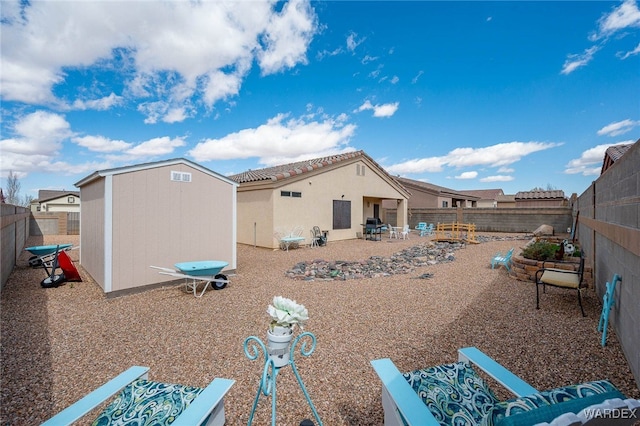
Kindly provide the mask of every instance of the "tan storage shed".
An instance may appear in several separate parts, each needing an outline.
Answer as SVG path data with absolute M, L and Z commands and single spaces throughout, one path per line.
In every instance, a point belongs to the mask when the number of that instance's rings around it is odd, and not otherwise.
M 173 159 L 99 171 L 86 177 L 75 184 L 81 191 L 80 263 L 101 287 L 106 294 L 117 294 L 176 279 L 159 273 L 149 266 L 172 267 L 175 263 L 204 260 L 221 260 L 229 263 L 225 274 L 236 269 L 236 182 L 186 159 Z

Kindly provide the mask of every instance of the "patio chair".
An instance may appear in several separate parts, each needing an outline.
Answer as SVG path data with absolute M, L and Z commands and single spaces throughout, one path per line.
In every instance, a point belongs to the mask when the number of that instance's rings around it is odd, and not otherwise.
M 640 400 L 628 399 L 608 380 L 600 380 L 540 392 L 475 347 L 458 349 L 458 362 L 405 373 L 401 373 L 389 358 L 370 361 L 382 383 L 382 403 L 384 411 L 384 426 L 492 425 L 496 426 L 546 424 L 551 421 L 555 425 L 583 424 L 582 420 L 603 421 L 596 414 L 604 412 L 631 415 L 640 405 Z M 505 401 L 499 400 L 483 378 L 477 373 L 477 367 L 516 397 Z M 631 418 L 615 425 L 633 424 L 636 418 Z M 581 423 L 572 423 L 577 418 Z
M 425 222 L 419 222 L 417 226 L 415 228 L 418 232 L 419 230 L 419 235 L 422 236 L 426 235 L 427 229 L 427 223 Z
M 395 227 L 390 224 L 388 225 L 389 233 L 389 238 L 398 238 L 398 227 Z
M 148 367 L 133 366 L 45 422 L 41 426 L 70 425 L 113 396 L 119 394 L 95 419 L 94 424 L 104 425 L 119 424 L 145 424 L 182 426 L 193 425 L 223 426 L 225 422 L 224 405 L 223 398 L 235 381 L 221 378 L 217 378 L 204 388 L 162 383 L 147 380 Z
M 409 235 L 410 231 L 409 225 L 404 225 L 402 230 L 400 234 L 401 235 L 403 239 L 409 239 Z
M 313 226 L 312 230 L 311 231 L 311 241 L 312 239 L 311 247 L 317 247 L 326 245 L 326 239 L 318 226 Z
M 539 286 L 543 286 L 543 293 L 546 293 L 546 285 L 550 286 L 577 291 L 579 305 L 584 318 L 585 315 L 581 300 L 581 294 L 583 279 L 585 258 L 581 255 L 578 271 L 553 268 L 544 268 L 537 270 L 535 275 L 536 291 L 536 309 L 539 309 Z
M 514 249 L 515 248 L 511 248 L 510 250 L 505 253 L 496 253 L 493 257 L 491 261 L 491 269 L 495 269 L 493 267 L 503 265 L 510 273 L 510 267 L 511 259 Z

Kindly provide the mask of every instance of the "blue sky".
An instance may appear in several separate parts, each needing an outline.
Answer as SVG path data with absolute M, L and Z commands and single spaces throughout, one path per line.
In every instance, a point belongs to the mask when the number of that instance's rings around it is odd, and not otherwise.
M 167 1 L 2 1 L 0 94 L 1 98 L 0 182 L 4 188 L 10 170 L 20 178 L 21 195 L 37 196 L 38 189 L 76 189 L 73 184 L 96 170 L 180 157 L 188 158 L 223 175 L 361 149 L 391 173 L 459 190 L 501 188 L 508 194 L 549 186 L 579 195 L 598 177 L 605 149 L 610 145 L 634 142 L 640 138 L 640 12 L 636 1 L 611 2 L 431 1 L 311 1 L 270 2 L 264 1 L 207 2 Z

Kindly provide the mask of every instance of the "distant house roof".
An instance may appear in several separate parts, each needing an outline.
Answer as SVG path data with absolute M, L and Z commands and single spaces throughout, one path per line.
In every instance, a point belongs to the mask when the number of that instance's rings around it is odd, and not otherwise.
M 601 171 L 601 175 L 603 173 L 625 154 L 628 150 L 634 144 L 620 144 L 611 146 L 606 149 Z
M 501 202 L 515 202 L 515 194 L 506 194 L 504 195 L 499 195 L 496 197 L 496 201 Z
M 515 194 L 515 199 L 518 200 L 518 199 L 522 200 L 527 199 L 527 200 L 538 199 L 564 199 L 565 197 L 563 190 L 551 190 L 549 191 L 522 191 Z
M 402 177 L 395 177 L 401 184 L 418 188 L 426 191 L 431 192 L 435 195 L 441 194 L 442 195 L 452 196 L 458 198 L 465 198 L 471 200 L 478 200 L 479 197 L 472 195 L 459 191 L 429 183 L 421 181 L 406 178 Z
M 503 189 L 485 189 L 483 190 L 465 190 L 459 191 L 460 193 L 475 196 L 480 199 L 489 200 L 496 200 L 499 195 L 504 195 Z
M 66 196 L 71 196 L 80 197 L 80 191 L 53 190 L 38 190 L 38 199 L 34 201 L 41 203 Z
M 97 171 L 79 181 L 74 184 L 76 187 L 80 187 L 102 177 L 120 174 L 155 168 L 180 164 L 186 165 L 231 184 L 237 187 L 237 183 L 222 175 L 189 160 L 182 158 L 172 159 L 121 167 Z

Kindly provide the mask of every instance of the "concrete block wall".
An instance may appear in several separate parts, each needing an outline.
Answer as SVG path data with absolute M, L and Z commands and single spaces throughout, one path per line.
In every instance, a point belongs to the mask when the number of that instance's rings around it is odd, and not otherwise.
M 611 281 L 614 274 L 619 274 L 622 278 L 622 282 L 618 284 L 614 297 L 615 304 L 610 314 L 609 323 L 616 333 L 635 378 L 640 387 L 640 144 L 636 143 L 586 190 L 579 198 L 574 208 L 578 217 L 578 238 L 585 249 L 586 256 L 593 266 L 595 288 L 601 298 L 606 290 L 606 282 Z
M 26 241 L 29 236 L 29 218 L 30 214 L 28 209 L 21 207 L 8 204 L 0 204 L 0 217 L 1 221 L 0 232 L 0 292 L 2 289 L 14 267 L 17 259 L 25 246 Z

